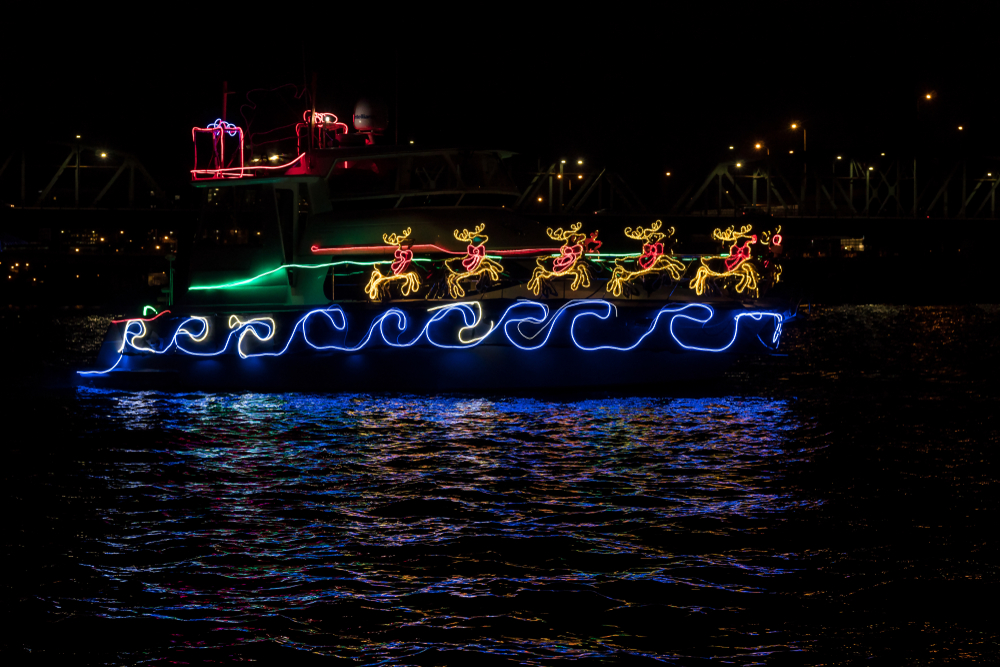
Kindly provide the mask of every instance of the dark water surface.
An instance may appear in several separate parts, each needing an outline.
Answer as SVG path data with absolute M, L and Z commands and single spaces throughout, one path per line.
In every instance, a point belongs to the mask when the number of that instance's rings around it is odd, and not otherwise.
M 436 665 L 544 664 L 568 660 L 615 664 L 924 664 L 998 661 L 997 474 L 1000 307 L 847 306 L 818 309 L 786 328 L 781 357 L 742 360 L 707 396 L 671 386 L 668 396 L 446 396 L 171 393 L 22 387 L 26 376 L 85 362 L 94 355 L 108 317 L 8 311 L 0 320 L 9 359 L 4 380 L 5 604 L 4 653 L 17 662 L 61 664 L 176 664 L 254 660 L 273 664 Z

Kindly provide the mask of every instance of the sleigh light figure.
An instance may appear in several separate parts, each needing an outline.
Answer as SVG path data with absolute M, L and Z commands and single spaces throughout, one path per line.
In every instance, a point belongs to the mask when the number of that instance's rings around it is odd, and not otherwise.
M 411 228 L 407 228 L 402 234 L 383 234 L 383 240 L 386 244 L 397 246 L 394 255 L 394 261 L 390 264 L 391 274 L 383 275 L 376 265 L 373 270 L 369 281 L 365 288 L 370 299 L 379 300 L 389 295 L 389 291 L 393 283 L 400 283 L 400 291 L 403 296 L 408 296 L 419 290 L 421 286 L 421 280 L 419 274 L 411 268 L 413 263 L 413 252 L 409 249 L 405 249 L 401 246 L 408 238 L 411 232 Z
M 595 252 L 602 244 L 597 238 L 597 230 L 589 235 L 579 233 L 583 223 L 579 222 L 570 226 L 569 230 L 547 228 L 547 234 L 551 239 L 564 242 L 560 249 L 560 255 L 554 259 L 551 270 L 545 266 L 549 258 L 540 258 L 535 261 L 537 265 L 526 287 L 537 296 L 543 291 L 555 293 L 550 283 L 552 279 L 574 276 L 570 289 L 575 291 L 581 287 L 590 287 L 590 272 L 584 260 L 585 255 L 590 252 Z
M 661 233 L 662 222 L 658 219 L 648 228 L 638 227 L 634 230 L 626 227 L 625 235 L 634 240 L 643 241 L 642 254 L 635 257 L 615 260 L 615 266 L 607 288 L 615 297 L 621 297 L 626 291 L 632 295 L 634 288 L 631 283 L 637 279 L 643 280 L 648 276 L 661 276 L 668 273 L 674 281 L 679 281 L 686 267 L 678 260 L 668 255 L 669 242 L 665 244 L 663 240 L 672 238 L 676 230 L 672 227 Z M 637 269 L 630 271 L 624 267 L 624 261 L 634 261 Z

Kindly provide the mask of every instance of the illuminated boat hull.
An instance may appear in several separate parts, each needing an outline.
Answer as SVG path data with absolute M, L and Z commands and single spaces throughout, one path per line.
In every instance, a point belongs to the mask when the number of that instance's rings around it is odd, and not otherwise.
M 344 303 L 308 310 L 255 313 L 162 313 L 155 318 L 123 320 L 110 326 L 94 369 L 79 373 L 82 380 L 99 385 L 123 383 L 205 389 L 356 391 L 486 391 L 643 386 L 681 389 L 680 383 L 717 378 L 740 354 L 773 352 L 791 313 L 758 305 L 590 300 L 548 301 L 492 299 L 454 302 L 412 301 L 389 304 Z

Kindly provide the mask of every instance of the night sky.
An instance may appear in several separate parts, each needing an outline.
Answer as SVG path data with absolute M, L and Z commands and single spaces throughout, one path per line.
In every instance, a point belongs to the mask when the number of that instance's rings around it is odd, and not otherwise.
M 231 91 L 228 120 L 244 125 L 239 111 L 247 90 L 302 83 L 316 72 L 319 106 L 348 120 L 359 96 L 381 99 L 392 109 L 398 87 L 400 139 L 426 145 L 453 145 L 508 149 L 521 153 L 519 168 L 564 157 L 617 169 L 643 188 L 667 171 L 697 180 L 720 159 L 730 157 L 729 144 L 747 148 L 761 139 L 780 151 L 800 147 L 801 137 L 787 127 L 795 120 L 807 128 L 810 154 L 841 153 L 856 155 L 925 150 L 1000 155 L 995 108 L 997 56 L 983 32 L 995 10 L 986 8 L 948 18 L 912 5 L 897 13 L 878 15 L 847 7 L 800 8 L 766 14 L 719 10 L 694 17 L 667 4 L 660 15 L 588 15 L 575 9 L 557 22 L 504 15 L 491 33 L 482 31 L 483 18 L 464 17 L 466 26 L 426 34 L 415 29 L 399 40 L 360 19 L 329 19 L 329 32 L 322 37 L 301 39 L 260 22 L 210 33 L 204 20 L 111 30 L 62 28 L 19 44 L 16 37 L 5 45 L 7 143 L 23 141 L 27 128 L 48 123 L 44 134 L 52 141 L 68 141 L 80 133 L 85 142 L 135 152 L 167 190 L 182 187 L 191 158 L 189 129 L 220 116 L 223 80 Z M 255 132 L 270 121 L 293 123 L 305 107 L 288 89 L 261 112 Z M 288 25 L 287 33 L 301 32 L 309 22 Z

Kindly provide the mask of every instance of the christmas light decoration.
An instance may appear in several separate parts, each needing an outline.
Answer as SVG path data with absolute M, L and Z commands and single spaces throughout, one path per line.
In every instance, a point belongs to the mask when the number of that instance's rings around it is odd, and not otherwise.
M 599 299 L 576 299 L 568 302 L 551 314 L 548 306 L 542 302 L 523 300 L 510 305 L 496 322 L 491 321 L 485 334 L 472 338 L 466 338 L 466 332 L 476 329 L 483 319 L 481 302 L 450 303 L 428 309 L 429 319 L 408 341 L 402 338 L 411 325 L 409 315 L 398 308 L 390 308 L 373 319 L 361 339 L 355 344 L 320 343 L 308 334 L 310 321 L 318 317 L 337 332 L 346 334 L 348 319 L 341 306 L 335 305 L 307 312 L 294 323 L 283 346 L 275 351 L 249 352 L 243 348 L 246 335 L 252 335 L 259 343 L 273 340 L 277 327 L 274 319 L 268 316 L 245 319 L 233 314 L 228 319 L 229 332 L 221 346 L 214 350 L 191 350 L 181 343 L 182 338 L 201 345 L 209 339 L 209 319 L 202 316 L 191 316 L 183 319 L 167 343 L 156 349 L 148 344 L 139 344 L 149 333 L 147 321 L 136 319 L 127 321 L 118 353 L 119 357 L 111 367 L 102 371 L 80 371 L 80 375 L 104 375 L 118 368 L 125 353 L 162 355 L 170 353 L 199 357 L 214 357 L 228 353 L 232 340 L 236 337 L 236 352 L 241 359 L 283 356 L 298 337 L 312 350 L 352 353 L 369 347 L 375 339 L 390 347 L 407 348 L 422 342 L 435 348 L 466 350 L 477 347 L 500 330 L 511 345 L 523 351 L 534 351 L 543 348 L 560 322 L 569 317 L 568 334 L 574 346 L 584 352 L 603 350 L 624 352 L 634 350 L 667 322 L 667 332 L 676 345 L 685 350 L 713 353 L 725 352 L 737 342 L 741 323 L 748 319 L 758 322 L 771 317 L 776 324 L 769 343 L 760 338 L 761 344 L 773 349 L 778 343 L 784 318 L 780 313 L 760 311 L 730 313 L 732 332 L 723 343 L 714 346 L 698 345 L 691 339 L 691 335 L 702 335 L 710 324 L 718 331 L 724 331 L 726 320 L 717 321 L 715 309 L 705 304 L 668 305 L 658 309 L 645 332 L 629 345 L 592 345 L 581 341 L 576 324 L 589 316 L 605 322 L 617 314 L 617 308 L 610 302 Z M 454 314 L 460 315 L 461 323 L 453 342 L 444 342 L 434 330 Z M 677 329 L 677 323 L 686 321 L 698 326 L 686 330 Z
M 676 230 L 672 227 L 661 233 L 662 221 L 657 220 L 648 228 L 637 227 L 634 231 L 628 227 L 624 231 L 626 236 L 635 240 L 643 241 L 643 251 L 641 255 L 630 257 L 638 268 L 632 272 L 625 268 L 624 262 L 629 260 L 616 259 L 614 270 L 606 288 L 616 297 L 620 297 L 633 280 L 650 275 L 670 274 L 673 280 L 680 280 L 685 268 L 680 261 L 666 254 L 663 240 L 672 237 Z
M 383 275 L 376 265 L 373 270 L 369 281 L 365 288 L 366 294 L 374 301 L 389 295 L 389 291 L 392 284 L 397 282 L 401 283 L 400 292 L 406 297 L 420 289 L 421 283 L 419 274 L 409 269 L 413 261 L 413 252 L 409 249 L 403 249 L 402 245 L 413 229 L 408 228 L 400 235 L 394 234 L 383 234 L 383 240 L 389 246 L 395 245 L 394 260 L 391 264 L 392 275 Z
M 488 275 L 491 280 L 498 281 L 503 268 L 500 264 L 486 257 L 485 245 L 489 237 L 481 233 L 485 228 L 485 223 L 481 223 L 475 227 L 473 231 L 463 229 L 461 233 L 456 229 L 453 233 L 457 240 L 468 243 L 466 256 L 460 260 L 464 271 L 456 271 L 452 266 L 459 258 L 445 260 L 444 264 L 449 273 L 446 280 L 450 296 L 455 299 L 465 296 L 465 291 L 461 284 L 462 281 L 478 278 L 484 274 Z M 473 243 L 479 238 L 479 244 Z
M 205 128 L 192 127 L 192 139 L 194 146 L 194 168 L 191 172 L 194 179 L 202 177 L 217 178 L 241 178 L 244 174 L 244 136 L 242 128 L 221 119 L 217 119 Z M 197 161 L 197 144 L 196 137 L 198 133 L 207 133 L 211 135 L 213 148 L 211 163 L 215 168 L 199 171 Z M 228 136 L 239 136 L 239 167 L 225 168 L 225 145 L 224 138 Z
M 563 245 L 559 249 L 560 255 L 553 260 L 552 269 L 548 269 L 545 264 L 548 260 L 542 257 L 536 260 L 537 265 L 526 287 L 537 296 L 545 288 L 551 289 L 549 284 L 552 279 L 574 276 L 570 289 L 575 291 L 581 287 L 590 287 L 590 275 L 588 267 L 582 260 L 588 252 L 596 252 L 602 243 L 597 240 L 597 231 L 587 235 L 578 233 L 583 223 L 577 222 L 567 230 L 560 228 L 554 231 L 549 227 L 546 234 L 554 240 L 563 241 Z
M 326 247 L 311 245 L 312 254 L 333 255 L 349 255 L 380 254 L 389 251 L 384 245 L 376 246 L 348 246 Z M 538 255 L 553 255 L 559 253 L 559 248 L 540 248 L 493 250 L 487 257 L 523 256 Z M 466 251 L 454 251 L 435 244 L 412 244 L 407 247 L 415 252 L 428 253 L 434 252 L 451 255 L 466 255 Z
M 708 280 L 718 279 L 725 284 L 735 282 L 735 289 L 738 294 L 751 294 L 755 297 L 759 295 L 758 285 L 760 274 L 757 268 L 746 260 L 751 258 L 750 245 L 757 243 L 757 234 L 751 234 L 752 225 L 744 225 L 738 231 L 732 226 L 723 231 L 716 227 L 711 236 L 724 244 L 731 243 L 728 257 L 722 258 L 725 270 L 715 270 L 710 263 L 716 258 L 703 258 L 694 278 L 690 281 L 689 286 L 700 296 L 706 292 Z M 739 245 L 740 239 L 746 239 L 743 245 Z

